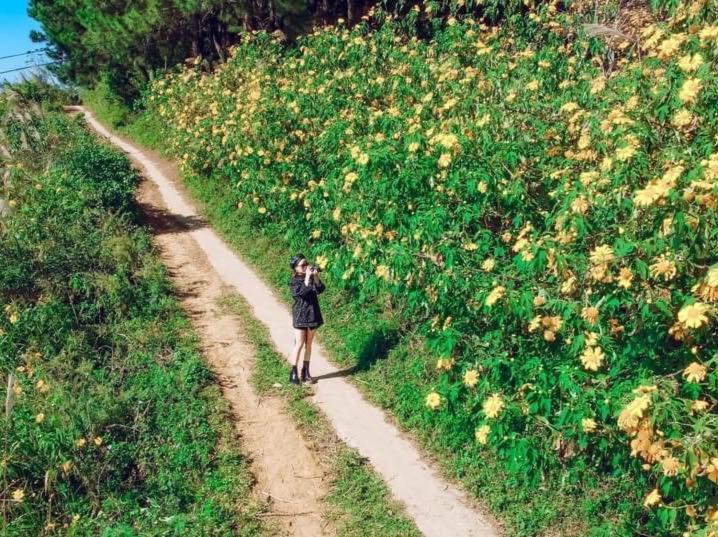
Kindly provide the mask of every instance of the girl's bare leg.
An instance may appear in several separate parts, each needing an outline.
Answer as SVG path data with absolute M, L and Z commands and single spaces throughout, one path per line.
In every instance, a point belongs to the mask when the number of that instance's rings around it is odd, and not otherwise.
M 305 343 L 306 339 L 306 335 L 307 329 L 298 329 L 294 328 L 295 336 L 295 343 L 294 347 L 290 356 L 290 363 L 293 363 L 299 369 L 299 358 L 301 350 Z
M 309 362 L 311 357 L 311 353 L 312 345 L 313 340 L 316 329 L 308 328 L 307 331 L 305 348 L 304 349 L 304 361 Z

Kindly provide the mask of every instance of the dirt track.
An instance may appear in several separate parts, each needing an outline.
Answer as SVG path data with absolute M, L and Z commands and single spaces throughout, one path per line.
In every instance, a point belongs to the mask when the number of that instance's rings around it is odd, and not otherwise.
M 333 529 L 322 521 L 322 497 L 329 491 L 322 468 L 291 419 L 283 410 L 283 402 L 276 398 L 260 398 L 256 396 L 249 382 L 253 360 L 253 348 L 248 344 L 239 319 L 234 315 L 223 313 L 216 301 L 231 291 L 207 263 L 202 251 L 188 234 L 188 229 L 204 224 L 199 221 L 186 222 L 175 218 L 165 210 L 157 188 L 145 178 L 137 191 L 137 199 L 153 232 L 155 244 L 177 290 L 182 304 L 200 337 L 202 352 L 219 379 L 223 394 L 230 403 L 235 425 L 242 439 L 243 450 L 251 455 L 251 469 L 257 481 L 255 489 L 261 499 L 270 501 L 272 515 L 278 515 L 277 519 L 287 535 L 309 537 L 334 535 Z

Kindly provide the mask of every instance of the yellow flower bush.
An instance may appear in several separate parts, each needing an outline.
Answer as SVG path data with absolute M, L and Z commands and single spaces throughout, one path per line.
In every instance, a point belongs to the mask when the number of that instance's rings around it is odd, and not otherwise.
M 718 133 L 714 111 L 718 108 L 715 1 L 711 0 L 679 6 L 674 16 L 643 28 L 640 43 L 621 50 L 615 69 L 605 73 L 607 44 L 583 35 L 577 20 L 544 4 L 502 28 L 457 16 L 452 24 L 438 25 L 432 41 L 404 34 L 396 20 L 372 17 L 354 27 L 322 28 L 300 39 L 296 52 L 284 53 L 262 32 L 244 35 L 229 61 L 208 74 L 197 67 L 187 66 L 154 83 L 150 111 L 166 121 L 166 135 L 187 170 L 231 185 L 238 201 L 257 199 L 267 215 L 248 215 L 257 226 L 281 230 L 299 244 L 318 229 L 311 246 L 328 258 L 330 276 L 348 292 L 389 294 L 399 302 L 407 319 L 422 319 L 417 329 L 430 352 L 448 362 L 425 367 L 416 399 L 397 402 L 403 414 L 443 431 L 447 444 L 478 443 L 494 450 L 509 472 L 540 483 L 542 471 L 566 472 L 578 483 L 593 471 L 625 477 L 640 490 L 637 509 L 655 488 L 639 524 L 645 534 L 673 535 L 708 521 L 713 483 L 704 474 L 706 457 L 718 456 L 718 447 L 699 431 L 718 432 L 715 355 L 718 351 Z M 685 504 L 696 508 L 694 520 L 685 514 Z

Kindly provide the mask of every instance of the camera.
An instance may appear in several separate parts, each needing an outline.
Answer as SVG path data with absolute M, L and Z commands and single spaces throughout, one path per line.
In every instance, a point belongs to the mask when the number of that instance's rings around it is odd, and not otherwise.
M 319 266 L 315 265 L 311 265 L 307 268 L 309 268 L 310 272 L 315 271 L 318 273 L 319 272 L 321 272 L 321 268 Z

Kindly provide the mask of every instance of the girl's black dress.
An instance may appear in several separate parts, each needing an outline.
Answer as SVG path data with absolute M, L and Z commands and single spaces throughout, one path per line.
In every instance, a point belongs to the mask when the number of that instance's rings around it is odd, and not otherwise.
M 322 293 L 325 289 L 324 283 L 317 283 L 312 280 L 309 286 L 304 284 L 305 276 L 301 275 L 295 275 L 290 279 L 289 283 L 294 301 L 292 309 L 293 323 L 293 328 L 317 328 L 324 324 L 318 300 L 318 295 Z

